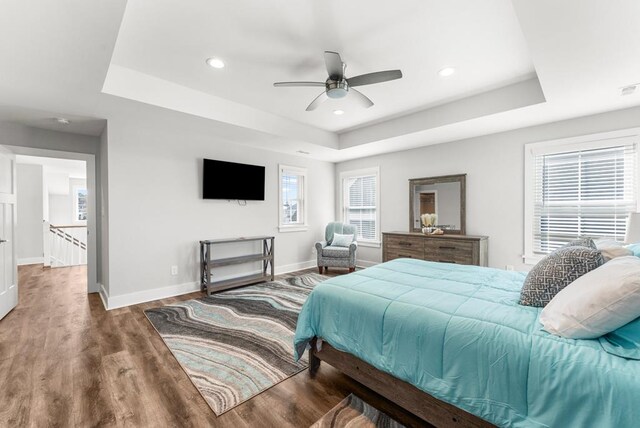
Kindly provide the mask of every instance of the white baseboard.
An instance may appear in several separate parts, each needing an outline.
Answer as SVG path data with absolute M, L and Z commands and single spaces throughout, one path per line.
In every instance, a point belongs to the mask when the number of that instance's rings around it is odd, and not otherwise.
M 363 260 L 358 260 L 356 264 L 358 268 L 359 267 L 365 268 L 374 266 L 380 263 L 380 262 L 367 261 Z
M 317 266 L 317 259 L 308 261 L 291 264 L 279 266 L 276 266 L 275 270 L 275 274 L 278 275 L 284 274 L 315 267 Z
M 108 298 L 108 294 L 103 284 L 99 283 L 98 284 L 97 284 L 99 288 L 98 294 L 99 294 L 105 310 L 108 310 L 108 303 L 107 305 Z
M 147 290 L 115 296 L 109 296 L 103 285 L 100 285 L 100 295 L 106 310 L 110 310 L 161 299 L 195 292 L 200 290 L 200 285 L 198 281 L 194 282 L 186 283 Z M 317 260 L 312 260 L 286 265 L 276 266 L 274 274 L 279 275 L 305 269 L 311 268 L 316 266 Z M 225 279 L 221 276 L 218 280 Z
M 16 263 L 20 266 L 24 265 L 39 264 L 43 264 L 44 262 L 44 257 L 33 257 L 29 258 L 19 258 Z
M 115 296 L 107 296 L 106 303 L 107 301 L 106 309 L 110 310 L 165 298 L 172 297 L 195 292 L 200 290 L 200 284 L 197 282 L 191 282 L 187 283 L 179 284 L 154 289 L 146 290 Z

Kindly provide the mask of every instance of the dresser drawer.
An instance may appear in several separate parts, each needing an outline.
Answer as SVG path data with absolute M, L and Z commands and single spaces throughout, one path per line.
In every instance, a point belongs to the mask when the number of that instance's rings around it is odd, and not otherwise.
M 405 237 L 401 236 L 389 236 L 385 237 L 384 244 L 387 249 L 407 250 L 422 253 L 424 249 L 423 239 L 419 237 L 413 237 L 409 236 Z
M 433 252 L 464 253 L 468 253 L 472 252 L 474 247 L 474 243 L 465 241 L 456 240 L 436 239 L 431 240 L 424 240 L 424 246 L 425 252 Z
M 433 240 L 425 240 L 425 260 L 462 264 L 474 264 L 474 256 L 473 258 L 475 244 L 473 242 L 469 242 L 454 240 L 435 239 Z
M 419 251 L 408 249 L 385 248 L 385 261 L 387 261 L 399 258 L 405 258 L 424 259 L 424 251 Z

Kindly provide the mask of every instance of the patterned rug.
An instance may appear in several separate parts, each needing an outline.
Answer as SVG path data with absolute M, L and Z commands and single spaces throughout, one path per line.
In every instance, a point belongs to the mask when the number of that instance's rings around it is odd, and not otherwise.
M 310 428 L 404 428 L 404 426 L 396 421 L 386 414 L 369 405 L 353 394 L 352 393 L 327 413 Z
M 313 287 L 328 277 L 312 273 L 222 292 L 210 297 L 201 298 L 144 311 L 147 317 L 216 415 L 220 415 L 256 395 L 307 368 L 306 356 L 297 363 L 293 358 L 293 340 L 299 311 Z

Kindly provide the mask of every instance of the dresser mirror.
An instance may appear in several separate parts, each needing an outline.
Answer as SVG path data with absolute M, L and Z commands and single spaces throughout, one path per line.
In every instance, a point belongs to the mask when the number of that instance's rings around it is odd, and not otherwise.
M 409 179 L 410 193 L 410 205 L 409 209 L 410 217 L 410 232 L 422 232 L 421 214 L 436 214 L 436 227 L 443 230 L 445 234 L 465 234 L 465 205 L 466 183 L 466 174 Z

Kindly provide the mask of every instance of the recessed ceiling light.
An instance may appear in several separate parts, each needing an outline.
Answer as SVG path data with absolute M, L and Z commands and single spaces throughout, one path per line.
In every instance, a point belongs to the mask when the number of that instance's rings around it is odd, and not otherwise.
M 219 58 L 211 57 L 206 60 L 206 63 L 210 66 L 214 68 L 219 69 L 223 68 L 225 66 L 224 62 L 220 59 Z
M 55 118 L 54 120 L 58 123 L 62 125 L 68 125 L 72 122 L 71 121 L 65 118 Z
M 448 77 L 455 73 L 455 68 L 451 67 L 446 67 L 442 69 L 437 73 L 442 77 Z
M 339 110 L 335 110 L 332 112 L 336 115 L 341 115 L 345 113 L 343 110 L 341 110 L 337 109 Z
M 637 85 L 631 85 L 621 88 L 621 95 L 626 96 L 624 95 L 629 95 L 633 94 L 636 90 L 637 89 Z

